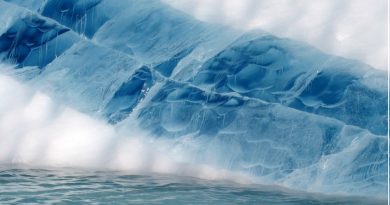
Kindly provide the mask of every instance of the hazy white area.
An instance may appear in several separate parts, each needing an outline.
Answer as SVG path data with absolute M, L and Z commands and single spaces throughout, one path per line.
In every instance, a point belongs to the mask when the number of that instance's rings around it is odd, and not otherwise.
M 376 68 L 384 70 L 387 68 L 387 0 L 318 0 L 314 1 L 310 0 L 163 0 L 171 5 L 192 15 L 201 20 L 205 21 L 221 23 L 242 29 L 262 29 L 278 36 L 292 38 L 298 40 L 304 41 L 319 48 L 328 53 L 345 57 L 359 60 L 371 65 Z
M 213 180 L 228 179 L 238 182 L 247 182 L 246 178 L 241 175 L 199 164 L 195 165 L 181 162 L 178 157 L 182 158 L 190 155 L 176 145 L 177 141 L 165 139 L 154 140 L 135 128 L 131 130 L 120 130 L 126 128 L 118 128 L 58 103 L 46 95 L 21 84 L 8 76 L 0 75 L 0 95 L 4 100 L 0 100 L 0 164 L 21 164 L 36 167 L 68 167 L 110 170 L 119 170 L 137 174 L 152 173 L 172 174 L 196 177 Z

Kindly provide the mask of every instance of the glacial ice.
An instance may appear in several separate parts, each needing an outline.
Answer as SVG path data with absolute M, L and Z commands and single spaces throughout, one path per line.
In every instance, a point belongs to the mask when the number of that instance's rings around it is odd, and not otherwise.
M 387 131 L 386 109 L 387 97 L 385 89 L 378 90 L 371 89 L 361 82 L 371 72 L 369 67 L 357 62 L 323 54 L 312 48 L 291 41 L 270 36 L 250 38 L 242 42 L 234 43 L 215 57 L 208 60 L 194 77 L 192 82 L 196 85 L 222 93 L 229 93 L 234 92 L 244 96 L 282 104 L 303 111 L 335 118 L 348 124 L 358 126 L 369 130 L 373 133 L 385 135 Z M 381 76 L 371 77 L 370 81 L 386 82 L 386 76 L 383 71 Z
M 157 1 L 89 0 L 85 1 L 67 0 L 6 0 L 0 2 L 0 9 L 8 11 L 0 15 L 0 58 L 2 62 L 15 65 L 15 70 L 10 73 L 27 84 L 42 90 L 58 100 L 80 111 L 120 126 L 137 125 L 155 138 L 177 139 L 177 148 L 192 151 L 192 162 L 209 165 L 247 174 L 263 183 L 277 184 L 299 189 L 319 192 L 385 196 L 387 192 L 387 95 L 386 74 L 360 62 L 326 54 L 302 42 L 279 38 L 262 31 L 243 32 L 220 26 L 198 21 Z M 32 76 L 31 69 L 39 69 Z

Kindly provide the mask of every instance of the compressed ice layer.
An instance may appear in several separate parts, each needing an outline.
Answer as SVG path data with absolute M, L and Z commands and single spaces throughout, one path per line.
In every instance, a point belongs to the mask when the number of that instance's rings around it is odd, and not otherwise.
M 35 4 L 31 4 L 31 2 L 26 0 L 8 0 L 9 2 L 23 6 L 33 10 L 44 16 L 51 18 L 67 27 L 99 44 L 114 49 L 132 56 L 144 64 L 155 66 L 160 65 L 159 69 L 163 75 L 169 76 L 174 73 L 180 71 L 183 66 L 189 64 L 195 67 L 201 64 L 207 57 L 211 57 L 237 38 L 242 32 L 229 29 L 225 27 L 215 25 L 211 26 L 194 20 L 183 13 L 170 8 L 158 1 L 152 0 L 146 0 L 141 3 L 137 1 L 132 1 L 112 0 L 108 1 L 96 0 L 81 1 L 69 0 L 52 0 L 43 2 L 34 0 Z M 38 8 L 33 5 L 42 5 Z M 185 74 L 190 69 L 186 69 Z M 183 78 L 189 75 L 181 76 Z
M 45 1 L 37 0 L 4 0 L 30 9 L 39 13 L 44 16 L 52 19 L 75 31 L 88 37 L 92 37 L 96 31 L 108 18 L 104 15 L 96 15 L 96 8 L 103 0 L 85 0 L 81 1 L 75 0 L 60 0 L 62 1 L 52 0 Z
M 121 85 L 128 80 L 133 73 L 142 66 L 136 61 L 128 56 L 116 51 L 102 47 L 96 45 L 86 41 L 82 41 L 74 45 L 61 56 L 46 67 L 44 72 L 31 81 L 39 87 L 47 92 L 51 93 L 58 98 L 70 105 L 84 112 L 92 113 L 96 112 L 100 113 L 115 94 L 119 92 Z
M 89 37 L 92 37 L 96 31 L 107 19 L 99 15 L 95 15 L 95 7 L 103 0 L 85 0 L 81 1 L 77 0 L 65 0 L 67 1 L 49 0 L 45 5 L 42 11 L 42 15 L 49 17 L 76 31 L 76 32 L 81 33 Z
M 0 37 L 0 54 L 4 55 L 3 59 L 8 61 L 15 62 L 21 66 L 19 67 L 28 66 L 34 66 L 43 67 L 45 66 L 71 46 L 76 37 L 66 33 L 70 30 L 49 20 L 41 18 L 35 15 L 31 14 L 15 21 Z
M 117 90 L 114 94 L 111 99 L 107 104 L 105 108 L 105 115 L 108 120 L 112 123 L 116 123 L 121 121 L 125 119 L 132 111 L 137 104 L 144 98 L 148 91 L 153 85 L 154 82 L 152 74 L 149 68 L 145 67 L 142 67 L 135 72 L 130 78 L 130 79 L 122 83 L 122 85 Z
M 338 119 L 348 124 L 355 125 L 369 130 L 374 133 L 383 135 L 387 133 L 387 110 L 385 105 L 387 101 L 387 92 L 385 87 L 374 89 L 362 82 L 370 72 L 370 68 L 365 65 L 352 61 L 324 54 L 310 47 L 288 40 L 266 35 L 266 36 L 250 39 L 240 40 L 206 62 L 194 77 L 192 81 L 195 85 L 221 93 L 237 93 L 241 95 L 259 99 L 269 102 L 279 103 L 300 110 Z M 383 74 L 380 76 L 370 77 L 370 81 L 386 82 L 385 72 L 380 71 L 374 71 Z
M 306 190 L 314 189 L 333 193 L 336 186 L 338 192 L 361 193 L 385 193 L 387 162 L 387 141 L 385 136 L 378 136 L 353 126 L 347 126 L 339 121 L 303 112 L 277 104 L 266 103 L 258 100 L 206 92 L 186 84 L 167 82 L 151 100 L 140 111 L 138 115 L 142 127 L 158 136 L 168 136 L 176 138 L 182 143 L 183 149 L 195 152 L 197 162 L 217 165 L 221 168 L 243 172 L 258 177 L 263 181 L 276 182 L 293 187 L 299 187 Z M 366 181 L 373 186 L 368 188 Z M 187 136 L 183 140 L 179 140 L 183 136 Z M 341 187 L 346 185 L 345 190 Z M 367 174 L 371 176 L 367 179 Z

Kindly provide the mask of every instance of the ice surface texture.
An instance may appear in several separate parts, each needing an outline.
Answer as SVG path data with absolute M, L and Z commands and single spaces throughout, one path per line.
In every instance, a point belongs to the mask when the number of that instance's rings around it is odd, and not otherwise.
M 309 191 L 385 196 L 387 189 L 387 102 L 386 73 L 372 68 L 362 63 L 326 54 L 304 43 L 276 37 L 261 31 L 247 33 L 198 21 L 157 1 L 88 0 L 84 1 L 68 0 L 8 0 L 0 2 L 0 7 L 7 12 L 0 14 L 0 56 L 2 61 L 16 65 L 14 75 L 47 92 L 57 99 L 85 113 L 103 118 L 110 123 L 123 125 L 136 123 L 155 137 L 173 138 L 178 140 L 178 147 L 193 151 L 193 162 L 210 164 L 217 167 L 245 173 L 264 183 L 274 183 Z

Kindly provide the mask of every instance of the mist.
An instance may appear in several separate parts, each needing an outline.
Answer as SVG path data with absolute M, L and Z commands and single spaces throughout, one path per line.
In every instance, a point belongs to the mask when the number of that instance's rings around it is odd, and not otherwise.
M 297 0 L 275 0 L 271 1 L 261 0 L 242 0 L 238 1 L 226 0 L 162 0 L 174 7 L 192 15 L 199 19 L 204 21 L 220 23 L 237 28 L 246 30 L 255 29 L 261 29 L 281 37 L 286 37 L 306 42 L 328 53 L 345 57 L 359 60 L 372 66 L 378 69 L 387 70 L 387 35 L 388 37 L 387 28 L 388 24 L 387 19 L 387 1 L 379 0 L 333 0 L 319 1 Z
M 123 171 L 135 174 L 145 174 L 149 173 L 170 174 L 194 177 L 211 180 L 228 180 L 245 183 L 248 181 L 245 176 L 206 165 L 191 163 L 187 161 L 192 153 L 187 153 L 180 148 L 180 142 L 169 139 L 156 139 L 151 137 L 134 127 L 130 129 L 117 127 L 108 124 L 103 121 L 84 114 L 55 101 L 43 93 L 21 84 L 12 78 L 4 75 L 0 75 L 0 95 L 2 99 L 0 103 L 0 164 L 19 165 L 42 168 L 62 168 L 66 167 L 99 170 L 108 170 Z

